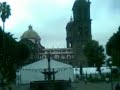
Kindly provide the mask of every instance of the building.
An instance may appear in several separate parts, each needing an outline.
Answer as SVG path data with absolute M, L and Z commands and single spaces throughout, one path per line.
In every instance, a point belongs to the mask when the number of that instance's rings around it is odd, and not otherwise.
M 41 38 L 40 37 L 37 33 L 33 30 L 31 25 L 29 26 L 29 30 L 28 30 L 21 36 L 21 40 L 26 39 L 30 40 L 34 44 L 31 48 L 33 49 L 34 53 L 30 54 L 34 62 L 35 61 L 38 59 L 43 59 L 47 58 L 47 54 L 49 53 L 51 54 L 51 58 L 65 63 L 68 63 L 74 66 L 74 67 L 87 66 L 87 60 L 83 52 L 83 48 L 85 43 L 92 39 L 91 31 L 91 27 L 90 10 L 90 1 L 88 0 L 76 0 L 74 4 L 72 9 L 73 13 L 73 17 L 71 17 L 70 21 L 67 23 L 66 28 L 66 44 L 67 48 L 53 48 L 47 49 L 43 47 L 40 43 Z
M 28 47 L 30 51 L 30 57 L 29 57 L 27 62 L 25 63 L 29 62 L 27 63 L 31 63 L 39 59 L 39 53 L 44 51 L 41 51 L 45 48 L 41 45 L 40 41 L 41 41 L 40 35 L 39 37 L 38 33 L 36 33 L 33 29 L 31 25 L 29 25 L 28 28 L 28 30 L 24 32 L 22 36 L 21 37 L 20 43 L 21 42 L 28 46 Z
M 69 64 L 75 63 L 74 62 L 74 55 L 72 51 L 72 48 L 49 48 L 51 49 L 46 49 L 42 50 L 45 52 L 43 53 L 39 53 L 40 56 L 39 59 L 43 59 L 47 58 L 48 53 L 50 53 L 51 57 L 51 59 L 52 59 L 62 62 Z
M 83 48 L 85 43 L 92 39 L 91 30 L 91 26 L 90 11 L 90 1 L 88 0 L 76 0 L 74 4 L 72 9 L 73 13 L 73 19 L 71 16 L 70 23 L 69 21 L 66 27 L 66 38 L 67 48 L 72 48 L 74 53 L 74 58 L 75 56 L 74 61 L 75 59 L 74 63 L 75 65 L 80 66 L 87 66 L 87 60 L 83 52 Z

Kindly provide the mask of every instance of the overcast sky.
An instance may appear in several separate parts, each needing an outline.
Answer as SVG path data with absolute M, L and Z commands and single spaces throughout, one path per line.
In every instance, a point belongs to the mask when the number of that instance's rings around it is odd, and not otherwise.
M 31 24 L 32 25 L 34 30 L 40 35 L 41 39 L 41 44 L 47 48 L 54 48 L 66 47 L 66 32 L 65 28 L 67 23 L 70 21 L 70 17 L 72 16 L 72 10 L 71 10 L 75 0 L 6 0 L 7 2 L 11 7 L 11 13 L 12 15 L 6 21 L 6 31 L 11 33 L 14 34 L 14 37 L 18 38 L 19 41 L 21 35 L 27 30 L 28 30 L 28 26 Z M 91 2 L 91 9 L 92 29 L 92 33 L 93 39 L 97 40 L 101 43 L 99 44 L 105 45 L 109 38 L 117 31 L 120 24 L 120 0 L 90 0 Z M 4 0 L 0 0 L 0 2 L 6 1 Z M 2 23 L 0 20 L 0 25 L 2 25 Z

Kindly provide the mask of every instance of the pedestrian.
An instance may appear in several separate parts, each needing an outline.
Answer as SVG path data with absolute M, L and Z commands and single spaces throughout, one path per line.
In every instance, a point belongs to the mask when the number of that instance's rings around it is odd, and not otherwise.
M 106 83 L 109 83 L 109 78 L 106 77 L 105 79 Z
M 69 81 L 71 84 L 71 78 L 69 76 Z
M 85 84 L 87 84 L 87 78 L 84 79 Z
M 118 82 L 115 88 L 115 90 L 120 90 L 120 87 Z

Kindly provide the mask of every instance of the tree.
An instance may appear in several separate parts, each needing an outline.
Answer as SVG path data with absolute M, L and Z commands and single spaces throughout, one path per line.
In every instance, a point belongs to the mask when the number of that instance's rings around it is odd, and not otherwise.
M 14 62 L 15 58 L 14 60 L 14 55 L 17 53 L 13 52 L 16 48 L 16 46 L 17 42 L 13 39 L 12 34 L 8 33 L 4 33 L 6 32 L 2 31 L 2 28 L 0 28 L 0 52 L 1 50 L 0 55 L 0 72 L 2 75 L 2 80 L 1 81 L 7 80 L 6 81 L 6 82 L 10 82 L 14 80 L 16 75 L 15 71 L 16 73 L 14 66 L 15 64 Z M 4 90 L 4 83 L 3 81 L 2 89 Z M 6 44 L 4 44 L 4 49 L 3 46 L 3 39 Z
M 0 28 L 0 72 L 2 75 L 2 81 L 6 80 L 7 84 L 10 82 L 13 82 L 16 78 L 16 70 L 19 68 L 19 65 L 22 65 L 18 63 L 24 63 L 24 62 L 29 55 L 29 50 L 27 46 L 21 43 L 16 41 L 12 36 L 13 36 L 12 34 L 3 32 L 2 28 Z M 5 48 L 6 49 L 3 49 L 3 36 L 4 34 Z M 4 86 L 3 85 L 3 90 L 4 90 Z M 5 56 L 5 58 L 2 57 Z M 16 67 L 17 65 L 18 67 Z
M 4 3 L 0 3 L 0 14 L 3 24 L 3 32 L 5 29 L 5 25 L 4 25 L 7 18 L 9 18 L 9 17 L 11 14 L 11 10 L 9 4 L 8 6 L 6 2 L 2 2 Z
M 98 71 L 101 72 L 100 68 L 104 62 L 105 57 L 104 50 L 103 46 L 101 45 L 99 45 L 98 41 L 92 40 L 88 42 L 87 42 L 84 47 L 84 53 L 88 60 L 88 64 L 91 68 L 91 66 L 96 66 Z
M 28 47 L 29 46 L 27 46 L 23 43 L 19 42 L 18 46 L 17 44 L 16 54 L 16 58 L 17 62 L 16 60 L 17 68 L 18 68 L 24 65 L 24 64 L 27 60 L 27 59 L 30 55 L 30 51 Z
M 18 67 L 17 67 L 19 62 L 23 62 L 29 55 L 29 51 L 27 47 L 27 46 L 24 45 L 18 42 L 12 37 L 14 35 L 12 34 L 3 32 L 5 31 L 5 27 L 4 25 L 6 20 L 11 14 L 10 10 L 11 11 L 9 4 L 8 6 L 6 2 L 2 2 L 4 3 L 0 3 L 0 16 L 2 20 L 3 24 L 3 30 L 0 26 L 0 74 L 2 74 L 2 80 L 1 80 L 3 84 L 2 83 L 2 88 L 3 90 L 5 89 L 4 86 L 6 84 L 8 84 L 16 79 L 16 71 Z M 3 81 L 5 80 L 6 82 Z
M 119 44 L 120 40 L 120 27 L 119 27 L 117 32 L 112 35 L 108 41 L 106 45 L 106 52 L 108 56 L 110 56 L 112 60 L 112 64 L 117 66 L 120 67 L 120 42 Z
M 1 55 L 0 58 L 1 64 L 4 64 L 8 58 L 9 56 L 9 58 L 14 57 L 16 53 L 12 51 L 14 51 L 15 50 L 17 43 L 12 36 L 12 34 L 3 32 L 1 28 L 0 29 L 0 44 L 1 42 L 0 47 L 1 52 L 0 55 Z M 4 40 L 6 44 L 5 45 L 4 47 L 6 48 L 3 48 L 3 37 L 4 35 Z M 5 58 L 2 57 L 5 56 Z
M 21 44 L 25 44 L 29 49 L 29 53 L 30 57 L 27 59 L 30 61 L 26 61 L 26 64 L 31 63 L 34 59 L 35 61 L 35 57 L 36 51 L 35 51 L 37 46 L 35 46 L 37 45 L 30 40 L 26 39 L 22 39 L 19 41 Z M 38 50 L 38 49 L 37 48 L 37 50 Z

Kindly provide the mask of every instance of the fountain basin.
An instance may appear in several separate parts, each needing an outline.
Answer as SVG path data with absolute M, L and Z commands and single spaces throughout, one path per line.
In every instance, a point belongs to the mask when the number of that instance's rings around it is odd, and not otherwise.
M 30 89 L 33 90 L 70 90 L 71 86 L 71 82 L 66 80 L 51 80 L 49 81 L 34 81 L 30 83 Z

